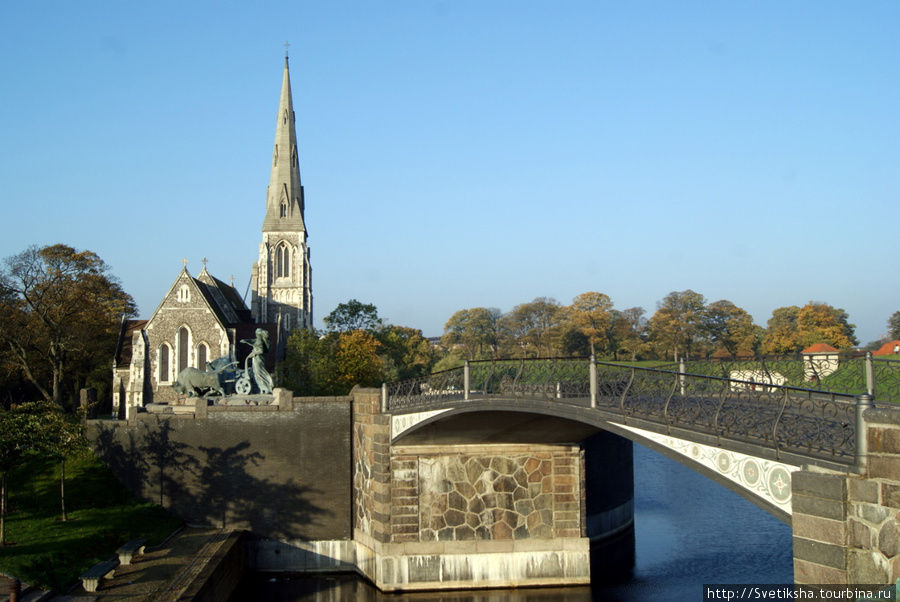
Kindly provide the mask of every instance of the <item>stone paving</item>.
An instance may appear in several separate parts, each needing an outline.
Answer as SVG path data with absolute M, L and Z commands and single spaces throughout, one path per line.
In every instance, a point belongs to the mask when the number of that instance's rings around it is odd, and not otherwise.
M 187 589 L 208 560 L 218 549 L 228 536 L 228 530 L 183 528 L 155 548 L 147 548 L 144 554 L 135 556 L 130 565 L 119 565 L 112 579 L 103 580 L 96 593 L 85 592 L 80 583 L 69 591 L 49 598 L 53 602 L 125 601 L 134 602 L 161 602 L 175 600 Z M 0 601 L 6 600 L 8 595 L 8 579 L 0 579 Z

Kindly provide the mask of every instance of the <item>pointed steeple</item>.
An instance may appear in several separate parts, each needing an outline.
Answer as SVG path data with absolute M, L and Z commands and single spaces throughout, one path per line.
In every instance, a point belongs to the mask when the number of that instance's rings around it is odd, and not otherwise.
M 266 215 L 262 228 L 263 232 L 294 232 L 305 231 L 304 214 L 304 198 L 300 175 L 294 111 L 293 109 L 288 58 L 286 54 L 285 60 L 281 93 L 277 117 L 271 172 L 267 194 Z
M 292 328 L 311 328 L 313 318 L 310 255 L 304 218 L 304 192 L 301 184 L 288 61 L 286 53 L 281 94 L 276 124 L 276 131 L 270 179 L 266 199 L 266 215 L 263 222 L 259 258 L 253 269 L 251 280 L 252 288 L 251 311 L 257 323 L 279 324 L 279 341 L 284 341 Z

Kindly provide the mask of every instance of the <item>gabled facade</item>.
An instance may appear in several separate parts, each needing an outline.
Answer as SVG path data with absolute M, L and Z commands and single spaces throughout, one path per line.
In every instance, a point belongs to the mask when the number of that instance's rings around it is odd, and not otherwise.
M 252 337 L 255 328 L 262 327 L 270 331 L 270 337 L 278 337 L 275 325 L 261 325 L 255 323 L 237 291 L 233 287 L 215 278 L 204 268 L 195 279 L 185 266 L 150 319 L 145 321 L 123 322 L 114 369 L 113 413 L 129 418 L 135 409 L 150 403 L 174 403 L 178 396 L 172 387 L 181 371 L 188 367 L 206 370 L 207 363 L 221 357 L 227 357 L 234 361 L 240 361 L 251 351 L 245 344 L 241 350 L 240 340 Z M 273 346 L 266 361 L 269 370 L 275 367 L 275 350 Z

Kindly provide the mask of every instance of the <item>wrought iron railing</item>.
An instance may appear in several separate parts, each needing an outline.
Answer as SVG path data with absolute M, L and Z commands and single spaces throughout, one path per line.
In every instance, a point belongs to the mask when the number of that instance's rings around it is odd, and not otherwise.
M 517 402 L 573 405 L 659 424 L 669 430 L 677 428 L 712 435 L 719 440 L 738 441 L 774 449 L 777 457 L 783 451 L 850 464 L 863 462 L 865 438 L 856 437 L 861 428 L 862 410 L 872 405 L 870 391 L 864 388 L 860 395 L 785 385 L 787 378 L 771 364 L 756 368 L 741 364 L 740 371 L 745 378 L 730 378 L 708 374 L 693 374 L 683 367 L 678 371 L 624 366 L 582 358 L 535 360 L 501 360 L 468 362 L 462 367 L 384 386 L 382 403 L 384 412 L 393 413 L 452 407 L 466 401 L 495 399 Z M 895 366 L 873 364 L 871 359 L 863 364 L 863 382 L 871 382 L 874 373 L 885 379 L 900 377 L 900 362 Z M 822 374 L 822 367 L 807 366 L 818 374 Z
M 874 357 L 870 354 L 844 354 L 834 353 L 803 354 L 786 356 L 757 356 L 716 358 L 683 362 L 681 370 L 694 374 L 702 374 L 737 380 L 754 380 L 816 390 L 857 395 L 865 393 L 884 403 L 900 402 L 900 356 L 882 356 Z

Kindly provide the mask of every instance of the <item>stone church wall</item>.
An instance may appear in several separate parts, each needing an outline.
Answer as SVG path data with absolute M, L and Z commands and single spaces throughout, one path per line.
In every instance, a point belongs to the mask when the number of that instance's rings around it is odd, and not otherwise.
M 151 399 L 145 399 L 145 403 L 173 403 L 177 395 L 170 385 L 177 379 L 178 369 L 178 348 L 177 333 L 182 326 L 186 326 L 190 334 L 189 342 L 190 352 L 187 365 L 203 369 L 198 364 L 197 350 L 200 344 L 205 343 L 209 351 L 207 361 L 228 355 L 230 346 L 227 333 L 221 326 L 214 315 L 210 313 L 208 307 L 193 282 L 184 275 L 176 283 L 171 293 L 162 304 L 147 327 L 148 349 L 150 368 L 149 378 L 152 384 Z M 170 347 L 169 360 L 169 380 L 160 383 L 159 349 L 164 342 Z M 188 300 L 178 300 L 179 289 L 183 284 L 187 285 L 190 295 Z

